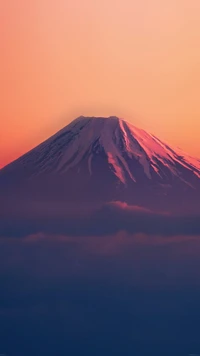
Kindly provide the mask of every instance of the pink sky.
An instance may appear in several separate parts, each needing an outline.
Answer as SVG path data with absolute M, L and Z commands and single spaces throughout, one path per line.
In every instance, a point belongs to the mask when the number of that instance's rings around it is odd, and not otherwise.
M 200 0 L 139 0 L 16 0 L 0 1 L 0 92 L 1 96 L 0 115 L 1 124 L 0 137 L 0 167 L 12 160 L 39 143 L 80 115 L 117 115 L 149 131 L 196 156 L 200 156 L 200 98 Z

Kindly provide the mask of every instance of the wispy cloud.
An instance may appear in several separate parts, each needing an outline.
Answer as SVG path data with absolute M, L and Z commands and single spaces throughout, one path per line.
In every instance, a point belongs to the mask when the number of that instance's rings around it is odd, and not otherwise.
M 21 205 L 13 207 L 1 213 L 0 222 L 0 236 L 21 237 L 36 233 L 61 234 L 75 236 L 100 236 L 113 234 L 121 231 L 125 231 L 131 234 L 135 234 L 142 233 L 148 235 L 175 236 L 179 235 L 186 236 L 194 235 L 192 236 L 200 235 L 200 216 L 196 215 L 173 215 L 169 213 L 161 213 L 152 211 L 135 206 L 131 206 L 120 202 L 110 202 L 98 207 L 87 209 L 87 207 L 80 207 L 75 209 L 69 205 L 61 205 L 51 204 L 43 205 L 39 203 L 27 205 Z

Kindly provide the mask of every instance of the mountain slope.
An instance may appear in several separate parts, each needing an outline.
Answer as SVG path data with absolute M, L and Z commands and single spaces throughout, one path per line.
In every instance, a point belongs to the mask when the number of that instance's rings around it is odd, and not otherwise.
M 102 118 L 95 118 L 79 117 L 56 134 L 17 160 L 0 170 L 0 187 L 4 185 L 4 191 L 14 187 L 19 190 L 22 195 L 26 190 L 26 195 L 33 192 L 39 196 L 45 194 L 50 197 L 72 201 L 93 201 L 118 199 L 141 205 L 149 205 L 150 200 L 160 200 L 164 199 L 166 202 L 171 199 L 172 206 L 174 202 L 173 197 L 184 194 L 192 197 L 199 194 L 200 182 L 200 160 L 191 157 L 180 150 L 172 148 L 154 136 L 116 117 Z M 166 196 L 172 196 L 169 200 Z

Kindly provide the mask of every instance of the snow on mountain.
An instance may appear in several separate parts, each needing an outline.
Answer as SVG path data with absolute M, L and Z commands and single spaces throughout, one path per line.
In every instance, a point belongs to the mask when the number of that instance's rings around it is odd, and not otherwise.
M 53 136 L 15 161 L 0 170 L 0 189 L 2 181 L 24 185 L 30 180 L 33 184 L 37 179 L 37 185 L 40 180 L 44 180 L 43 190 L 48 189 L 44 186 L 49 185 L 48 192 L 61 189 L 61 195 L 65 194 L 67 198 L 72 200 L 83 195 L 86 200 L 92 195 L 95 201 L 96 196 L 112 199 L 117 199 L 135 203 L 137 197 L 138 205 L 146 193 L 147 196 L 153 187 L 164 196 L 171 191 L 172 196 L 179 190 L 183 192 L 191 190 L 200 192 L 200 160 L 192 157 L 180 150 L 172 148 L 153 135 L 146 132 L 121 119 L 113 116 L 108 118 L 98 117 L 86 117 L 80 116 Z M 150 200 L 155 198 L 155 189 L 151 196 Z M 120 194 L 119 186 L 122 190 Z
M 183 152 L 179 149 L 173 149 L 154 136 L 117 117 L 101 118 L 92 118 L 80 117 L 46 141 L 34 149 L 3 169 L 5 171 L 20 165 L 34 174 L 40 174 L 45 172 L 64 173 L 74 168 L 79 166 L 84 159 L 87 164 L 89 174 L 92 175 L 93 171 L 93 162 L 100 152 L 104 151 L 107 157 L 107 161 L 110 168 L 118 179 L 125 185 L 127 176 L 134 182 L 138 182 L 134 170 L 130 168 L 126 158 L 137 160 L 143 170 L 144 174 L 148 179 L 152 179 L 152 173 L 165 181 L 166 175 L 163 168 L 173 175 L 184 181 L 184 177 L 181 175 L 180 168 L 184 168 L 200 178 L 200 160 L 191 157 Z

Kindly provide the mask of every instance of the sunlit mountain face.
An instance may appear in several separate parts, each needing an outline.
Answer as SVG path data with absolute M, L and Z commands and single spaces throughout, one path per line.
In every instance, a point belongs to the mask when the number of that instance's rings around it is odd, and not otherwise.
M 76 119 L 53 136 L 0 171 L 0 188 L 2 196 L 19 196 L 21 200 L 34 199 L 85 204 L 97 204 L 113 201 L 117 201 L 152 209 L 160 209 L 164 211 L 174 211 L 179 212 L 184 211 L 193 212 L 199 209 L 200 185 L 200 160 L 189 155 L 177 148 L 173 148 L 153 135 L 144 131 L 121 119 L 116 117 L 105 118 L 101 117 L 81 117 Z

